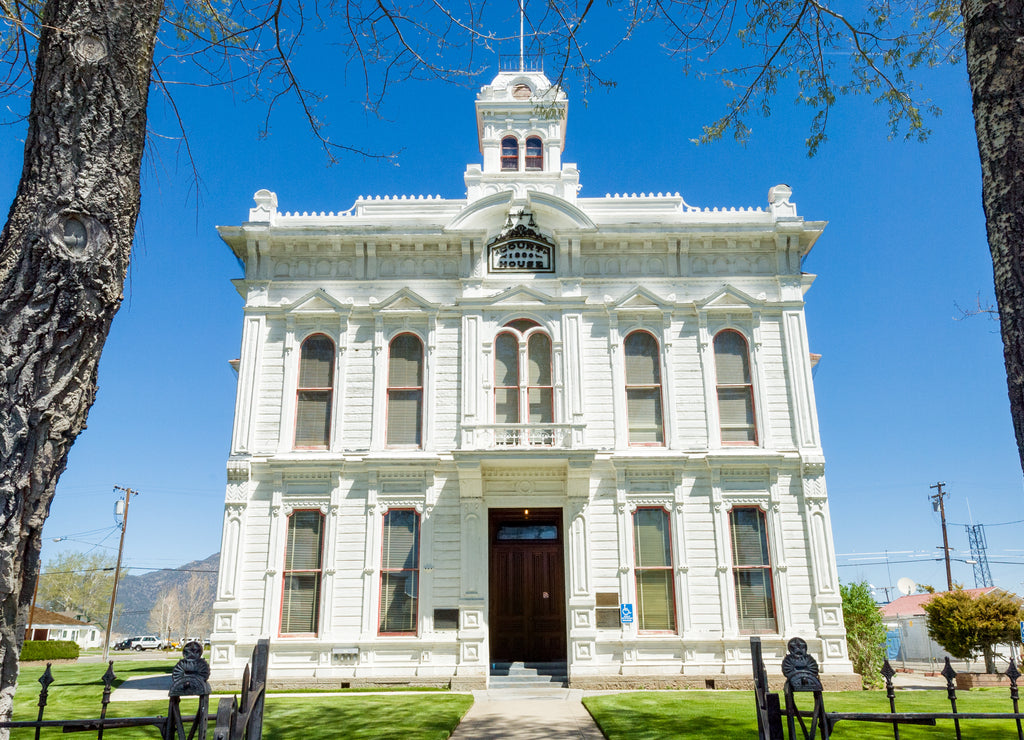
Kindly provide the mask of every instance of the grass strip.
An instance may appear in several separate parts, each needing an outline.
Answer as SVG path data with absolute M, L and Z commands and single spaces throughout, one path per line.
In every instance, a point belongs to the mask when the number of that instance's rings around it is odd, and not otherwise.
M 366 739 L 397 740 L 443 740 L 449 736 L 473 702 L 472 696 L 435 692 L 423 695 L 308 697 L 301 695 L 267 698 L 263 736 L 277 740 L 362 740 Z M 51 686 L 45 719 L 79 719 L 99 717 L 104 664 L 56 664 L 52 670 L 55 681 Z M 14 720 L 35 720 L 37 713 L 38 679 L 46 666 L 22 666 L 14 712 Z M 167 700 L 135 702 L 113 702 L 108 709 L 108 717 L 157 716 L 167 715 Z M 127 661 L 113 666 L 118 677 L 115 688 L 129 678 L 170 672 L 173 663 L 149 661 Z M 110 732 L 111 740 L 151 740 L 159 736 L 155 729 L 138 728 Z M 11 740 L 27 740 L 34 737 L 34 729 L 11 730 Z M 40 736 L 49 740 L 70 737 L 57 728 L 44 730 Z M 194 713 L 198 699 L 182 699 L 183 713 Z M 212 715 L 216 714 L 216 699 L 209 708 Z
M 648 691 L 585 697 L 583 703 L 609 740 L 663 740 L 667 738 L 684 738 L 688 740 L 747 740 L 758 737 L 753 692 L 731 691 Z M 826 711 L 887 713 L 888 703 L 883 691 L 865 692 L 827 692 L 824 697 Z M 958 692 L 958 712 L 1013 712 L 1008 691 L 996 689 Z M 897 693 L 897 712 L 950 712 L 950 706 L 944 690 L 936 691 L 910 691 Z M 1016 738 L 1016 728 L 1013 720 L 961 720 L 963 737 L 990 740 Z M 835 726 L 833 739 L 892 740 L 892 724 L 842 721 Z M 900 726 L 900 740 L 933 740 L 938 737 L 952 737 L 954 723 L 950 720 L 938 720 L 938 727 Z M 812 709 L 811 695 L 801 695 L 797 702 L 801 709 Z

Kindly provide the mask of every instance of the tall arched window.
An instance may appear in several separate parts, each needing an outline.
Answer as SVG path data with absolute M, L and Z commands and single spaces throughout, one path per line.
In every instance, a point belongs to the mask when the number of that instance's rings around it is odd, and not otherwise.
M 422 442 L 423 374 L 423 343 L 415 334 L 404 333 L 397 336 L 390 342 L 387 396 L 387 446 L 418 447 Z
M 714 341 L 717 392 L 720 421 L 721 439 L 723 444 L 757 444 L 753 394 L 747 342 L 738 331 L 726 330 L 716 334 Z
M 512 136 L 507 136 L 502 139 L 501 146 L 501 170 L 506 171 L 517 171 L 519 167 L 518 161 L 519 159 L 519 143 L 516 137 Z
M 314 334 L 301 344 L 297 393 L 297 405 L 294 443 L 296 448 L 325 448 L 329 446 L 333 392 L 334 343 L 323 334 Z
M 495 340 L 495 422 L 499 424 L 523 424 L 540 425 L 553 423 L 553 392 L 550 337 L 533 321 L 522 319 L 508 323 Z M 530 441 L 535 444 L 551 444 L 550 431 L 539 430 L 526 439 L 517 431 L 507 437 L 508 442 Z
M 664 445 L 661 380 L 660 375 L 660 355 L 657 339 L 646 331 L 634 331 L 627 336 L 624 343 L 628 430 L 629 443 L 636 445 Z
M 538 171 L 543 170 L 543 144 L 541 138 L 533 136 L 526 139 L 525 164 L 526 171 Z

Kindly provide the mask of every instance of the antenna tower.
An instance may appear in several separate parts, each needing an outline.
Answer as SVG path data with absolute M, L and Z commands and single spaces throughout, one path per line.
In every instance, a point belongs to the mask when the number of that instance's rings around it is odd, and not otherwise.
M 987 557 L 987 542 L 985 537 L 983 524 L 971 525 L 965 525 L 969 541 L 975 586 L 977 588 L 994 586 Z

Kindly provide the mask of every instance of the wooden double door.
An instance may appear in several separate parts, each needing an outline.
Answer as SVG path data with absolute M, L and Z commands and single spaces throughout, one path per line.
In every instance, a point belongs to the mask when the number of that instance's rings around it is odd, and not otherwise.
M 491 649 L 491 662 L 541 662 L 566 660 L 566 633 L 562 520 L 562 509 L 491 509 L 489 518 L 490 548 L 489 583 L 489 633 Z

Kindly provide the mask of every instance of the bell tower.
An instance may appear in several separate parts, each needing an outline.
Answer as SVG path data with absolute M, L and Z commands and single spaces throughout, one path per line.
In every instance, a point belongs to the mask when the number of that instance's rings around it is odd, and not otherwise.
M 518 70 L 499 72 L 489 85 L 482 87 L 476 99 L 477 132 L 483 165 L 468 165 L 465 175 L 468 202 L 472 202 L 481 197 L 509 190 L 514 191 L 517 199 L 525 198 L 529 191 L 543 192 L 575 202 L 579 184 L 579 174 L 575 164 L 563 163 L 561 157 L 564 148 L 567 119 L 567 100 L 564 91 L 552 85 L 542 71 L 527 71 L 521 63 Z

